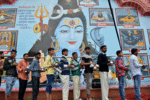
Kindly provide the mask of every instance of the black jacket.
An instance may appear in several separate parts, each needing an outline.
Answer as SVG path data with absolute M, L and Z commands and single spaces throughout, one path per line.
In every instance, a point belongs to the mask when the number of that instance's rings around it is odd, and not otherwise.
M 102 53 L 100 54 L 99 54 L 97 62 L 98 65 L 100 66 L 99 71 L 106 72 L 108 72 L 109 71 L 107 63 L 108 63 L 108 59 L 106 55 Z
M 15 57 L 13 60 L 11 57 L 9 57 L 5 59 L 3 69 L 6 70 L 6 75 L 9 76 L 17 77 L 17 75 L 16 66 L 11 65 L 15 62 L 16 62 L 16 61 Z

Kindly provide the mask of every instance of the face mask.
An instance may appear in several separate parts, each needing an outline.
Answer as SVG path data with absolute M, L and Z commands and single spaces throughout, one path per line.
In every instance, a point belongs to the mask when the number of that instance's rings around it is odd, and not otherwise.
M 4 55 L 3 57 L 0 58 L 3 59 L 4 59 Z

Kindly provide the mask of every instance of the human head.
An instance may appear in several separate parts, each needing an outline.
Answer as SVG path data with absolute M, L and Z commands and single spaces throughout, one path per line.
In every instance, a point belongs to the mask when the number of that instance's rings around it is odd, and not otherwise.
M 84 49 L 86 49 L 81 47 L 85 47 L 84 44 L 87 45 L 88 45 L 87 39 L 86 36 L 86 19 L 82 11 L 81 9 L 81 11 L 74 13 L 63 14 L 61 17 L 54 20 L 52 19 L 49 20 L 49 23 L 55 23 L 53 24 L 49 24 L 49 37 L 54 37 L 56 39 L 55 42 L 58 41 L 58 42 L 53 45 L 52 43 L 51 46 L 52 47 L 56 46 L 55 47 L 55 50 L 59 50 L 61 48 L 65 48 L 69 50 L 75 50 L 80 48 Z M 71 0 L 70 3 L 74 4 L 71 6 L 66 5 L 66 4 L 63 0 L 59 0 L 58 3 L 58 4 L 62 6 L 64 10 L 67 9 L 78 9 L 79 7 L 77 3 L 77 0 Z M 54 13 L 50 16 L 55 17 L 59 14 Z M 61 9 L 57 7 L 59 6 L 55 6 L 54 9 L 59 10 Z M 65 22 L 74 22 L 68 24 Z M 50 43 L 55 41 L 50 39 L 51 41 Z M 84 51 L 83 49 L 82 53 Z M 76 22 L 78 23 L 73 23 Z M 75 27 L 70 27 L 73 26 Z
M 91 48 L 90 47 L 86 47 L 85 50 L 86 54 L 90 54 Z
M 41 54 L 42 53 L 38 52 L 35 54 L 35 58 L 39 60 L 41 58 Z
M 54 48 L 49 48 L 48 51 L 49 55 L 53 55 L 54 53 Z
M 28 53 L 25 53 L 23 56 L 24 60 L 28 60 Z
M 77 59 L 78 57 L 78 56 L 77 52 L 73 52 L 72 55 L 73 58 Z
M 67 56 L 68 54 L 68 49 L 63 49 L 62 51 L 62 55 L 63 55 Z
M 11 57 L 13 58 L 17 57 L 16 56 L 17 51 L 16 50 L 12 50 L 11 53 Z
M 102 45 L 104 46 L 100 46 L 102 47 L 100 48 L 102 52 L 106 53 L 107 51 L 107 46 L 106 45 Z
M 0 58 L 3 59 L 4 58 L 4 54 L 1 50 L 0 52 Z
M 118 57 L 123 57 L 123 54 L 121 50 L 118 50 L 116 53 Z
M 138 54 L 138 49 L 134 48 L 131 50 L 131 53 L 137 56 Z

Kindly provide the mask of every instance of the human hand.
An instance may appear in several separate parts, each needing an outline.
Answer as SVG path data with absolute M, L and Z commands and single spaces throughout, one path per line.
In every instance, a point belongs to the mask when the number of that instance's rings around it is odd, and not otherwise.
M 68 65 L 68 67 L 73 67 L 73 65 Z
M 113 63 L 109 63 L 106 65 L 111 66 L 113 65 Z
M 142 68 L 145 69 L 145 65 L 143 65 Z
M 11 65 L 16 66 L 18 65 L 18 63 L 14 63 Z

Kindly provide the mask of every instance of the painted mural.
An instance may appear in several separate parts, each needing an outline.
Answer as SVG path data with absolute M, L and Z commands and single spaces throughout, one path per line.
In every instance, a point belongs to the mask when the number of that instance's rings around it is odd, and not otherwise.
M 55 60 L 59 61 L 59 59 L 62 55 L 62 49 L 67 48 L 69 52 L 68 56 L 71 56 L 73 52 L 77 52 L 80 57 L 85 53 L 85 47 L 91 47 L 91 56 L 93 56 L 93 62 L 97 63 L 97 54 L 101 53 L 100 48 L 103 45 L 107 45 L 107 54 L 110 60 L 116 61 L 115 60 L 116 51 L 122 49 L 124 54 L 130 54 L 129 49 L 133 48 L 137 48 L 141 50 L 140 52 L 139 61 L 146 64 L 146 69 L 142 69 L 143 76 L 148 78 L 144 78 L 141 85 L 150 85 L 148 82 L 150 80 L 149 75 L 149 60 L 147 56 L 149 53 L 149 44 L 150 38 L 146 38 L 150 35 L 150 33 L 147 23 L 150 19 L 149 17 L 141 17 L 136 10 L 131 9 L 127 8 L 119 8 L 115 2 L 111 2 L 112 10 L 110 10 L 110 6 L 107 0 L 42 0 L 32 0 L 22 1 L 18 0 L 14 5 L 4 5 L 0 6 L 0 51 L 5 51 L 5 56 L 9 56 L 12 49 L 17 49 L 17 63 L 22 59 L 20 59 L 24 53 L 29 53 L 29 57 L 34 57 L 34 54 L 39 51 L 42 53 L 42 58 L 40 60 L 40 66 L 43 67 L 44 58 L 48 54 L 47 49 L 52 46 L 55 50 L 54 59 Z M 109 85 L 113 87 L 114 86 L 118 86 L 118 81 L 115 74 L 115 66 L 110 66 L 109 69 L 110 82 Z M 53 88 L 61 88 L 62 84 L 60 79 L 61 75 L 57 72 L 55 72 L 55 81 L 53 84 Z M 41 88 L 45 88 L 46 82 L 46 73 L 43 71 L 41 79 L 40 77 Z M 81 78 L 80 82 L 82 87 L 86 87 L 84 76 L 84 69 L 81 69 Z M 126 81 L 127 85 L 133 85 L 133 80 L 127 77 Z M 1 88 L 5 89 L 5 74 L 2 78 L 2 84 Z M 28 88 L 32 87 L 31 86 L 31 75 L 29 75 Z M 124 57 L 124 62 L 128 65 L 128 57 Z M 16 81 L 14 88 L 18 88 L 19 81 Z M 71 77 L 70 76 L 70 88 L 73 84 Z M 133 25 L 133 27 L 122 27 L 125 25 Z M 118 25 L 116 29 L 114 25 Z M 127 76 L 130 76 L 130 72 L 129 72 Z M 70 60 L 72 58 L 67 58 Z

